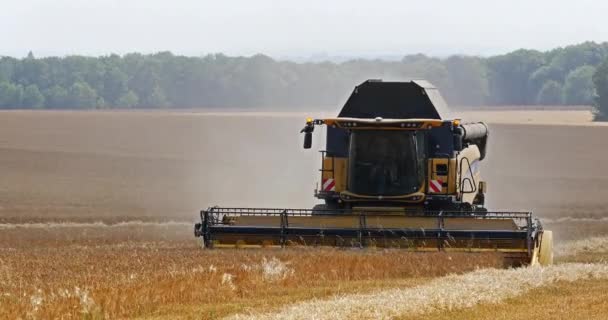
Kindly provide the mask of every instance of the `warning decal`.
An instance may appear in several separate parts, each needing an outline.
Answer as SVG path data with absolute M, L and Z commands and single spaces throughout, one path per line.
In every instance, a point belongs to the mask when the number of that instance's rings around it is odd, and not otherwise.
M 430 192 L 437 193 L 441 192 L 443 187 L 443 181 L 438 179 L 436 180 L 431 180 L 429 184 L 429 186 Z
M 325 191 L 335 191 L 335 180 L 330 178 L 326 179 L 323 179 L 322 184 L 322 190 Z

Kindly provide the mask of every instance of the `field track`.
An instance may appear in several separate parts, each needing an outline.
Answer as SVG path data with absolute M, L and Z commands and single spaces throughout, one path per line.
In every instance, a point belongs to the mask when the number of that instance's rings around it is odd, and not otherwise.
M 475 305 L 485 303 L 498 303 L 525 293 L 530 290 L 559 282 L 573 282 L 581 280 L 608 280 L 608 264 L 562 264 L 544 268 L 534 267 L 504 270 L 490 269 L 480 270 L 461 275 L 454 275 L 435 279 L 426 284 L 409 288 L 385 290 L 373 293 L 338 296 L 330 299 L 308 301 L 290 306 L 276 313 L 263 314 L 237 315 L 228 319 L 257 319 L 261 320 L 280 319 L 374 319 L 391 319 L 406 315 L 410 317 L 426 313 L 475 307 Z

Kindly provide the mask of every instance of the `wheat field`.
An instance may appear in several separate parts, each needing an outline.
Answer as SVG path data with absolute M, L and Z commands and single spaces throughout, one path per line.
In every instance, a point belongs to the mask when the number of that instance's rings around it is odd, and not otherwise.
M 413 285 L 428 278 L 474 270 L 478 268 L 497 267 L 501 261 L 494 255 L 478 255 L 475 260 L 464 254 L 445 254 L 439 253 L 419 254 L 396 251 L 378 251 L 360 252 L 345 250 L 320 249 L 204 251 L 193 241 L 122 241 L 118 243 L 97 243 L 60 241 L 46 245 L 6 247 L 0 248 L 0 318 L 88 318 L 177 317 L 197 319 L 209 319 L 237 312 L 244 312 L 252 309 L 265 310 L 295 301 L 355 291 L 367 291 L 380 288 Z M 108 231 L 105 236 L 112 237 L 112 232 Z M 76 230 L 63 230 L 70 234 Z

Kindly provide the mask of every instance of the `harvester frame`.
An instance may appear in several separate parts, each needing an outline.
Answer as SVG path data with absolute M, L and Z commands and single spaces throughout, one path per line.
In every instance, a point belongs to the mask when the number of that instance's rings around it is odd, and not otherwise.
M 347 248 L 399 248 L 419 252 L 443 251 L 448 252 L 502 252 L 506 265 L 515 266 L 524 264 L 528 261 L 538 260 L 541 236 L 544 230 L 539 221 L 533 218 L 532 212 L 509 212 L 505 211 L 464 213 L 460 211 L 418 211 L 400 210 L 379 212 L 348 209 L 336 210 L 264 208 L 235 208 L 211 207 L 200 212 L 201 223 L 195 226 L 195 234 L 202 238 L 204 247 L 209 249 L 226 247 L 245 248 L 295 247 L 300 246 L 328 246 Z M 463 218 L 476 220 L 515 221 L 516 228 L 509 229 L 482 229 L 460 230 L 451 229 L 446 226 L 446 221 Z M 321 227 L 303 226 L 297 222 L 292 225 L 290 221 L 314 216 L 329 220 L 333 218 L 350 218 L 358 224 L 352 228 L 338 227 Z M 369 225 L 368 220 L 387 218 L 395 221 L 399 219 L 420 219 L 435 224 L 435 228 L 407 228 L 376 225 Z M 232 218 L 245 217 L 266 218 L 266 226 L 234 225 Z M 263 239 L 255 244 L 251 244 L 256 237 Z M 243 238 L 249 239 L 249 244 L 238 240 Z

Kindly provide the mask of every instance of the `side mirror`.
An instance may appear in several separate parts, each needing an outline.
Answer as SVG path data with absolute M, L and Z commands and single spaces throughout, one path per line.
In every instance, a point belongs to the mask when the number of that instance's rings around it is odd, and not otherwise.
M 487 185 L 486 181 L 480 181 L 479 184 L 478 189 L 480 193 L 485 194 L 487 191 Z
M 312 132 L 305 132 L 304 137 L 304 143 L 303 145 L 304 149 L 310 149 L 312 145 Z
M 304 149 L 310 149 L 312 145 L 312 133 L 314 130 L 314 126 L 315 124 L 312 118 L 308 118 L 305 126 L 300 132 L 305 134 L 304 137 L 304 143 L 303 145 Z

